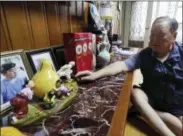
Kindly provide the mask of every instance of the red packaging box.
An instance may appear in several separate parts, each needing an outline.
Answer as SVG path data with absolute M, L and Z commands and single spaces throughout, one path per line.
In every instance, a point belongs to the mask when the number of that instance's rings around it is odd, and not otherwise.
M 76 65 L 75 64 L 74 70 L 74 74 L 80 71 L 88 70 L 92 70 L 92 56 L 93 58 L 92 51 L 92 33 L 64 33 L 63 37 L 64 41 L 64 51 L 66 63 L 69 63 L 70 61 L 74 61 Z

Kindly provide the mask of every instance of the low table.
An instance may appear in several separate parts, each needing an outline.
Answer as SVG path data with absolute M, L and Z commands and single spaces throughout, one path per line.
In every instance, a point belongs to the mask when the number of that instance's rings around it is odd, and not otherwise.
M 47 136 L 45 135 L 54 136 L 71 136 L 75 134 L 81 135 L 82 134 L 88 136 L 106 136 L 109 130 L 113 129 L 113 125 L 118 125 L 115 120 L 116 113 L 119 113 L 117 121 L 119 123 L 121 116 L 125 119 L 125 110 L 119 111 L 122 105 L 118 106 L 119 101 L 124 97 L 122 92 L 126 92 L 120 89 L 124 87 L 124 81 L 126 82 L 126 73 L 121 73 L 121 74 L 114 76 L 99 79 L 91 83 L 84 84 L 80 85 L 77 96 L 70 106 L 63 110 L 54 114 L 40 122 L 37 122 L 37 124 L 27 126 L 18 128 L 22 131 L 30 134 L 34 134 L 37 136 Z M 115 130 L 111 132 L 113 133 L 118 131 L 115 127 Z
M 65 109 L 56 113 L 53 115 L 39 122 L 34 123 L 36 124 L 18 128 L 21 130 L 21 131 L 31 135 L 38 136 L 47 136 L 45 135 L 54 136 L 68 136 L 72 135 L 77 134 L 96 136 L 122 136 L 124 133 L 129 102 L 130 100 L 130 94 L 132 85 L 132 81 L 133 73 L 129 72 L 130 73 L 122 73 L 118 75 L 99 79 L 91 83 L 85 84 L 80 85 L 78 95 L 71 105 Z M 120 60 L 124 60 L 127 56 L 116 55 L 110 60 L 115 61 Z
M 121 91 L 118 102 L 116 106 L 116 109 L 114 114 L 113 117 L 110 129 L 109 130 L 107 136 L 123 136 L 125 131 L 125 127 L 126 123 L 128 110 L 130 99 L 130 97 L 132 85 L 133 72 L 130 72 L 126 73 L 126 79 L 122 88 Z

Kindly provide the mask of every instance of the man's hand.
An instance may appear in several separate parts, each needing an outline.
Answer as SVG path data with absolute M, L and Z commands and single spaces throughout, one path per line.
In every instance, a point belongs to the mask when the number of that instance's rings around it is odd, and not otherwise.
M 87 71 L 80 71 L 82 72 L 78 72 L 75 76 L 78 80 L 79 78 L 79 81 L 93 81 L 97 79 L 95 72 Z

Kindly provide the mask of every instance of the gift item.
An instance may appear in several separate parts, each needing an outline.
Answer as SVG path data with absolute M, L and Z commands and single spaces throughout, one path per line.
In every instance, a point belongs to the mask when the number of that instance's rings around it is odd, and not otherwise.
M 73 61 L 75 62 L 75 66 L 73 70 L 74 74 L 77 72 L 87 70 L 92 70 L 92 55 L 93 57 L 92 50 L 92 33 L 65 33 L 64 36 L 64 51 L 65 55 L 66 63 L 70 63 L 68 62 Z
M 13 110 L 14 116 L 18 119 L 22 118 L 26 116 L 28 112 L 28 100 L 26 96 L 20 93 L 21 94 L 17 94 L 14 98 L 12 98 L 10 102 Z
M 54 114 L 55 114 L 63 109 L 64 109 L 69 106 L 76 97 L 77 95 L 78 89 L 78 85 L 76 81 L 72 80 L 71 82 L 61 82 L 61 86 L 62 85 L 69 90 L 70 95 L 64 97 L 63 99 L 63 93 L 60 91 L 55 91 L 56 86 L 56 84 L 54 88 L 47 93 L 45 95 L 45 100 L 44 98 L 42 102 L 40 99 L 38 100 L 35 99 L 35 101 L 32 105 L 32 103 L 28 104 L 28 113 L 25 117 L 20 119 L 12 118 L 11 121 L 11 125 L 20 127 L 25 126 L 31 125 L 31 124 L 41 120 Z M 57 99 L 57 92 L 61 92 L 61 94 L 59 98 L 61 98 L 62 99 Z M 65 89 L 62 91 L 66 92 Z M 62 87 L 61 89 L 63 89 Z
M 19 92 L 28 98 L 30 100 L 32 100 L 33 96 L 33 91 L 29 88 L 27 87 L 23 89 Z
M 28 98 L 30 100 L 32 100 L 33 96 L 33 94 L 34 94 L 32 89 L 34 86 L 35 85 L 33 81 L 30 80 L 26 86 L 24 87 L 26 88 L 24 88 L 19 92 Z
M 46 93 L 46 94 L 43 100 L 44 100 L 44 104 L 43 104 L 45 109 L 49 109 L 54 107 L 56 104 L 56 100 L 55 91 L 53 90 L 49 91 L 51 92 Z
M 99 54 L 97 56 L 97 67 L 100 68 L 101 68 L 109 64 L 110 60 L 110 55 L 106 48 L 107 44 L 108 43 L 100 43 L 96 46 L 98 46 Z
M 71 74 L 73 73 L 72 69 L 75 65 L 75 63 L 76 62 L 72 61 L 70 62 L 68 63 L 70 64 L 67 64 L 61 67 L 57 72 L 57 73 L 60 78 L 65 77 L 66 77 L 66 79 L 70 80 L 71 78 Z
M 67 88 L 63 85 L 62 85 L 59 87 L 59 91 L 61 91 L 63 95 L 69 96 L 70 94 L 68 88 Z
M 37 97 L 43 98 L 45 95 L 47 93 L 54 88 L 55 88 L 55 86 L 56 82 L 59 78 L 56 72 L 53 70 L 52 65 L 50 61 L 45 59 L 44 61 L 43 59 L 41 66 L 40 71 L 37 72 L 34 76 L 32 80 L 34 83 L 35 84 L 33 88 L 34 92 Z
M 70 95 L 69 90 L 68 88 L 64 86 L 63 82 L 60 80 L 58 80 L 56 84 L 56 86 L 55 93 L 57 98 L 61 98 L 63 96 L 64 97 L 65 96 L 69 96 Z

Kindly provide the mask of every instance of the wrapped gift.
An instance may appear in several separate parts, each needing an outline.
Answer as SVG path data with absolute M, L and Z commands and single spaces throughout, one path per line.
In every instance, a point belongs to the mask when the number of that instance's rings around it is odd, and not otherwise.
M 64 33 L 64 51 L 66 62 L 67 63 L 71 62 L 69 61 L 74 61 L 76 65 L 75 64 L 74 70 L 74 74 L 80 71 L 88 70 L 92 70 L 92 56 L 93 58 L 92 49 L 92 33 Z

